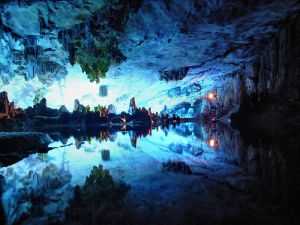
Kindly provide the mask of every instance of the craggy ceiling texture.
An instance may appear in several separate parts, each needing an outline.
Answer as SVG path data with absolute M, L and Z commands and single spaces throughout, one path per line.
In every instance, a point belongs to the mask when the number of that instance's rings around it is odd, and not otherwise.
M 65 0 L 59 1 L 38 0 L 17 1 L 1 1 L 0 42 L 0 90 L 7 90 L 10 97 L 18 106 L 27 107 L 45 96 L 48 100 L 48 106 L 57 107 L 64 104 L 71 110 L 75 97 L 85 104 L 95 105 L 100 104 L 107 105 L 111 103 L 115 104 L 118 110 L 127 110 L 129 99 L 135 96 L 140 106 L 151 107 L 155 111 L 161 111 L 166 104 L 169 109 L 175 109 L 183 115 L 193 115 L 194 111 L 193 105 L 208 91 L 235 85 L 240 70 L 258 59 L 273 36 L 298 14 L 300 9 L 300 2 L 295 0 L 235 0 L 231 1 L 221 0 L 82 0 Z M 99 88 L 102 84 L 108 86 L 108 97 L 99 97 Z

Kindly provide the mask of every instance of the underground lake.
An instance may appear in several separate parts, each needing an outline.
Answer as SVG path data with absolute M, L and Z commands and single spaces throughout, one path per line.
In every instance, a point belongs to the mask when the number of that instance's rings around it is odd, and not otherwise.
M 300 110 L 300 0 L 64 0 L 1 0 L 0 5 L 0 225 L 296 225 L 300 224 Z

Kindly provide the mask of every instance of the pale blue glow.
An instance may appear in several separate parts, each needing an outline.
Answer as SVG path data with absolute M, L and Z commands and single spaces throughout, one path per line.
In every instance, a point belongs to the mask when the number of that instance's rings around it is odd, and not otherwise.
M 192 104 L 197 99 L 201 98 L 202 93 L 206 93 L 215 83 L 211 78 L 210 74 L 205 74 L 201 76 L 192 73 L 180 81 L 170 82 L 160 81 L 158 73 L 153 71 L 141 70 L 130 71 L 124 64 L 117 68 L 111 68 L 106 78 L 100 80 L 100 84 L 92 83 L 88 80 L 87 76 L 82 71 L 79 65 L 72 66 L 69 64 L 67 65 L 68 75 L 63 81 L 55 81 L 51 86 L 47 86 L 41 83 L 36 76 L 33 80 L 26 81 L 22 76 L 15 76 L 9 84 L 3 85 L 0 80 L 0 91 L 8 91 L 10 101 L 15 101 L 15 106 L 25 108 L 33 105 L 33 101 L 36 95 L 40 95 L 40 99 L 46 97 L 48 107 L 57 108 L 64 104 L 71 112 L 73 110 L 74 100 L 77 99 L 85 106 L 89 105 L 92 107 L 99 105 L 106 106 L 113 104 L 117 107 L 117 112 L 127 111 L 129 107 L 129 102 L 132 97 L 136 98 L 137 107 L 142 107 L 151 108 L 153 112 L 160 112 L 166 104 L 168 108 L 170 108 L 181 102 L 188 102 Z M 108 97 L 99 97 L 99 85 L 108 85 Z M 177 96 L 173 97 L 168 96 L 168 91 L 176 87 L 181 87 L 181 94 Z M 192 90 L 188 95 L 185 91 L 192 87 L 195 82 L 202 87 L 201 92 Z

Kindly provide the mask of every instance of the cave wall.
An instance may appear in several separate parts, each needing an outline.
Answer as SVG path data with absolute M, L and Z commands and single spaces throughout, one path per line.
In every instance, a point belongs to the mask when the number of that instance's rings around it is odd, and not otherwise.
M 257 63 L 258 80 L 257 89 L 258 93 L 262 93 L 267 92 L 291 99 L 299 99 L 300 95 L 300 66 L 300 48 L 299 44 L 300 38 L 300 15 L 294 19 L 283 29 L 279 32 L 267 46 L 264 53 L 261 58 L 259 63 Z
M 294 18 L 291 18 L 288 22 L 273 38 L 269 40 L 260 58 L 256 62 L 246 65 L 241 72 L 242 81 L 244 85 L 242 89 L 244 95 L 256 95 L 259 101 L 263 95 L 270 95 L 277 98 L 293 100 L 299 100 L 300 96 L 300 47 L 298 43 L 300 42 L 300 15 Z
M 295 215 L 298 213 L 294 209 L 299 202 L 300 194 L 297 188 L 300 182 L 298 177 L 299 171 L 298 165 L 300 157 L 299 152 L 299 133 L 300 124 L 299 120 L 300 80 L 300 14 L 289 19 L 280 25 L 281 29 L 270 39 L 266 40 L 266 45 L 262 54 L 255 62 L 247 64 L 239 72 L 237 77 L 240 81 L 240 85 L 236 86 L 240 91 L 240 111 L 232 117 L 232 127 L 239 127 L 242 137 L 249 142 L 256 143 L 256 146 L 247 146 L 250 151 L 253 147 L 253 162 L 259 159 L 261 164 L 261 175 L 263 182 L 267 184 L 269 189 L 276 197 L 276 201 L 282 201 L 286 207 L 290 205 L 290 215 Z
M 260 56 L 254 61 L 246 64 L 240 69 L 224 76 L 223 78 L 215 82 L 222 85 L 215 85 L 215 89 L 218 91 L 218 97 L 216 105 L 218 106 L 218 116 L 222 117 L 240 110 L 245 111 L 254 109 L 266 99 L 271 97 L 273 100 L 278 101 L 283 105 L 285 101 L 290 102 L 294 102 L 299 100 L 300 96 L 300 47 L 298 43 L 300 43 L 300 15 L 289 18 L 281 24 L 279 31 L 271 38 L 265 40 L 266 44 Z M 205 114 L 205 110 L 199 110 L 202 112 Z

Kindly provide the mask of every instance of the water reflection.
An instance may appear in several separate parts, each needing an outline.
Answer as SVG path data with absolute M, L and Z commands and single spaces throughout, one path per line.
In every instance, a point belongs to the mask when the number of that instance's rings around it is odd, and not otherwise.
M 105 127 L 71 131 L 65 130 L 59 130 L 48 132 L 55 141 L 51 145 L 54 149 L 45 154 L 34 154 L 11 166 L 0 168 L 0 172 L 5 178 L 2 199 L 4 209 L 9 225 L 25 217 L 23 224 L 30 224 L 38 220 L 41 224 L 62 221 L 64 216 L 64 210 L 73 193 L 74 185 L 82 185 L 93 167 L 102 164 L 104 168 L 109 169 L 114 178 L 123 180 L 132 186 L 128 199 L 128 207 L 132 204 L 144 204 L 140 201 L 145 201 L 153 207 L 162 207 L 166 202 L 183 201 L 181 206 L 178 202 L 180 209 L 192 208 L 196 210 L 195 217 L 214 218 L 214 214 L 207 210 L 215 207 L 229 208 L 227 216 L 235 216 L 235 209 L 241 205 L 247 209 L 252 216 L 258 210 L 267 215 L 270 209 L 268 201 L 262 201 L 270 196 L 263 191 L 271 187 L 277 196 L 282 196 L 276 202 L 286 201 L 286 186 L 282 185 L 286 175 L 285 163 L 279 152 L 275 149 L 245 144 L 241 139 L 239 132 L 221 124 L 201 124 L 188 123 L 162 128 L 143 127 L 136 129 L 129 127 Z M 162 173 L 162 164 L 171 161 L 178 161 L 186 163 L 191 169 L 191 175 L 171 175 L 167 173 Z M 143 213 L 150 213 L 149 209 L 142 208 Z M 172 210 L 171 205 L 169 217 L 174 217 Z M 158 209 L 156 217 L 161 216 Z M 276 206 L 278 211 L 282 206 Z M 205 201 L 207 209 L 203 205 Z
M 152 129 L 158 131 L 159 127 L 143 126 L 137 126 L 135 127 L 123 125 L 122 126 L 104 127 L 86 127 L 85 129 L 69 130 L 63 130 L 47 131 L 55 141 L 59 141 L 63 144 L 66 145 L 71 137 L 75 139 L 75 144 L 77 149 L 80 149 L 82 145 L 86 142 L 90 143 L 95 140 L 99 141 L 100 143 L 109 141 L 114 142 L 117 138 L 118 134 L 129 135 L 132 147 L 136 147 L 138 139 L 152 134 Z M 172 126 L 175 127 L 176 125 Z
M 99 141 L 99 143 L 106 142 L 116 142 L 118 135 L 128 135 L 130 139 L 131 146 L 135 148 L 137 147 L 138 141 L 139 139 L 144 138 L 148 136 L 152 136 L 152 132 L 156 132 L 160 134 L 164 134 L 165 137 L 168 137 L 169 132 L 175 132 L 177 136 L 188 137 L 194 134 L 198 138 L 203 140 L 207 142 L 207 145 L 211 147 L 211 149 L 218 149 L 218 130 L 223 129 L 230 129 L 223 125 L 214 123 L 208 124 L 195 124 L 191 123 L 189 124 L 180 124 L 164 125 L 160 127 L 143 126 L 135 127 L 128 126 L 112 127 L 103 127 L 97 128 L 93 127 L 89 127 L 83 130 L 79 129 L 74 131 L 75 130 L 71 130 L 49 132 L 50 136 L 56 141 L 60 142 L 64 145 L 68 144 L 70 139 L 73 138 L 77 149 L 80 149 L 85 142 L 87 142 L 90 144 L 95 141 Z M 201 129 L 201 134 L 199 134 L 199 129 Z

